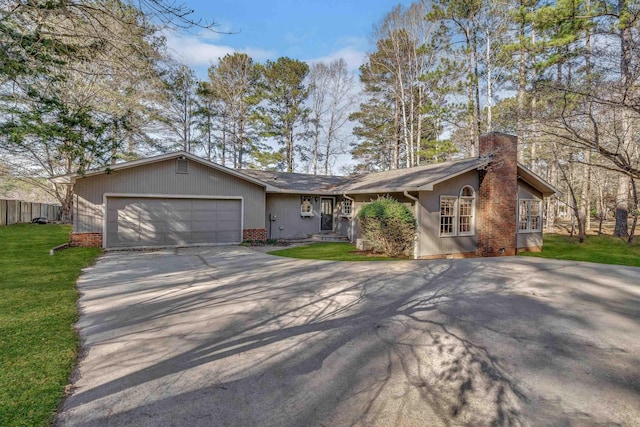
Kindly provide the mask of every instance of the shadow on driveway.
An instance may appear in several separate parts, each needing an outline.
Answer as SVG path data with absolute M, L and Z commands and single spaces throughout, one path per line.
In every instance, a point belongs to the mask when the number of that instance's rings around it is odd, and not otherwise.
M 79 426 L 112 425 L 348 426 L 496 425 L 607 424 L 634 425 L 640 421 L 640 344 L 640 269 L 519 257 L 437 261 L 352 263 L 296 260 L 260 254 L 240 247 L 133 253 L 109 253 L 85 271 L 79 283 L 82 315 L 78 325 L 86 354 L 80 362 L 73 395 L 67 398 L 57 424 Z

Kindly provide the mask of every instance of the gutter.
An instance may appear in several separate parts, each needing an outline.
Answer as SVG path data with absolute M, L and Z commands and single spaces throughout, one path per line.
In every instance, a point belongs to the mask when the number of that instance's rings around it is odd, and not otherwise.
M 342 197 L 346 199 L 351 201 L 352 205 L 352 214 L 350 220 L 350 228 L 348 232 L 348 236 L 351 244 L 352 243 L 353 245 L 354 231 L 353 233 L 354 228 L 355 210 L 355 200 L 347 195 L 348 194 L 342 194 Z
M 418 259 L 418 252 L 419 234 L 420 236 L 419 229 L 419 199 L 412 195 L 407 192 L 409 191 L 404 191 L 403 195 L 409 199 L 414 201 L 414 215 L 416 219 L 417 224 L 416 225 L 418 229 L 415 235 L 414 241 L 413 254 L 413 259 Z

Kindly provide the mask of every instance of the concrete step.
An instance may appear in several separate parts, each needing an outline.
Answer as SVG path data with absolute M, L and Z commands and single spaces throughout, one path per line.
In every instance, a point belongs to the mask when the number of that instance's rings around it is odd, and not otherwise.
M 321 242 L 349 242 L 349 240 L 348 236 L 336 234 L 334 233 L 329 233 L 325 234 L 315 234 L 311 236 L 311 240 Z

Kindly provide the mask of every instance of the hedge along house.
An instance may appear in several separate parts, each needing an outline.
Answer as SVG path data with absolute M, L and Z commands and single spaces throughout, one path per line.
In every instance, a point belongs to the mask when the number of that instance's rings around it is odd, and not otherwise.
M 521 250 L 539 250 L 542 246 L 542 200 L 557 190 L 517 162 L 517 139 L 510 135 L 491 133 L 481 137 L 478 158 L 347 177 L 329 177 L 303 174 L 229 169 L 184 152 L 170 154 L 115 165 L 83 175 L 70 175 L 56 178 L 56 182 L 64 182 L 74 185 L 74 228 L 70 239 L 72 245 L 94 245 L 109 248 L 149 247 L 239 243 L 243 240 L 286 239 L 306 238 L 313 234 L 330 233 L 346 236 L 353 242 L 358 236 L 357 213 L 362 205 L 381 196 L 388 195 L 410 206 L 417 220 L 417 230 L 414 251 L 414 258 L 512 255 Z

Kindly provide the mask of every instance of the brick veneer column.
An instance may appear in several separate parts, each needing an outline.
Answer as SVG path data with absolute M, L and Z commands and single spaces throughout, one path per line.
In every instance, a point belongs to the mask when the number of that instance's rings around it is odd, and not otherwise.
M 267 230 L 265 229 L 244 229 L 243 232 L 243 240 L 246 241 L 266 241 L 267 239 Z
M 102 247 L 102 233 L 80 233 L 73 232 L 70 234 L 69 247 Z
M 484 256 L 516 255 L 516 247 L 517 173 L 517 140 L 515 136 L 498 133 L 491 133 L 480 136 L 479 151 L 481 157 L 491 156 L 492 160 L 485 170 L 480 172 L 480 181 L 478 201 L 478 244 L 477 255 Z

